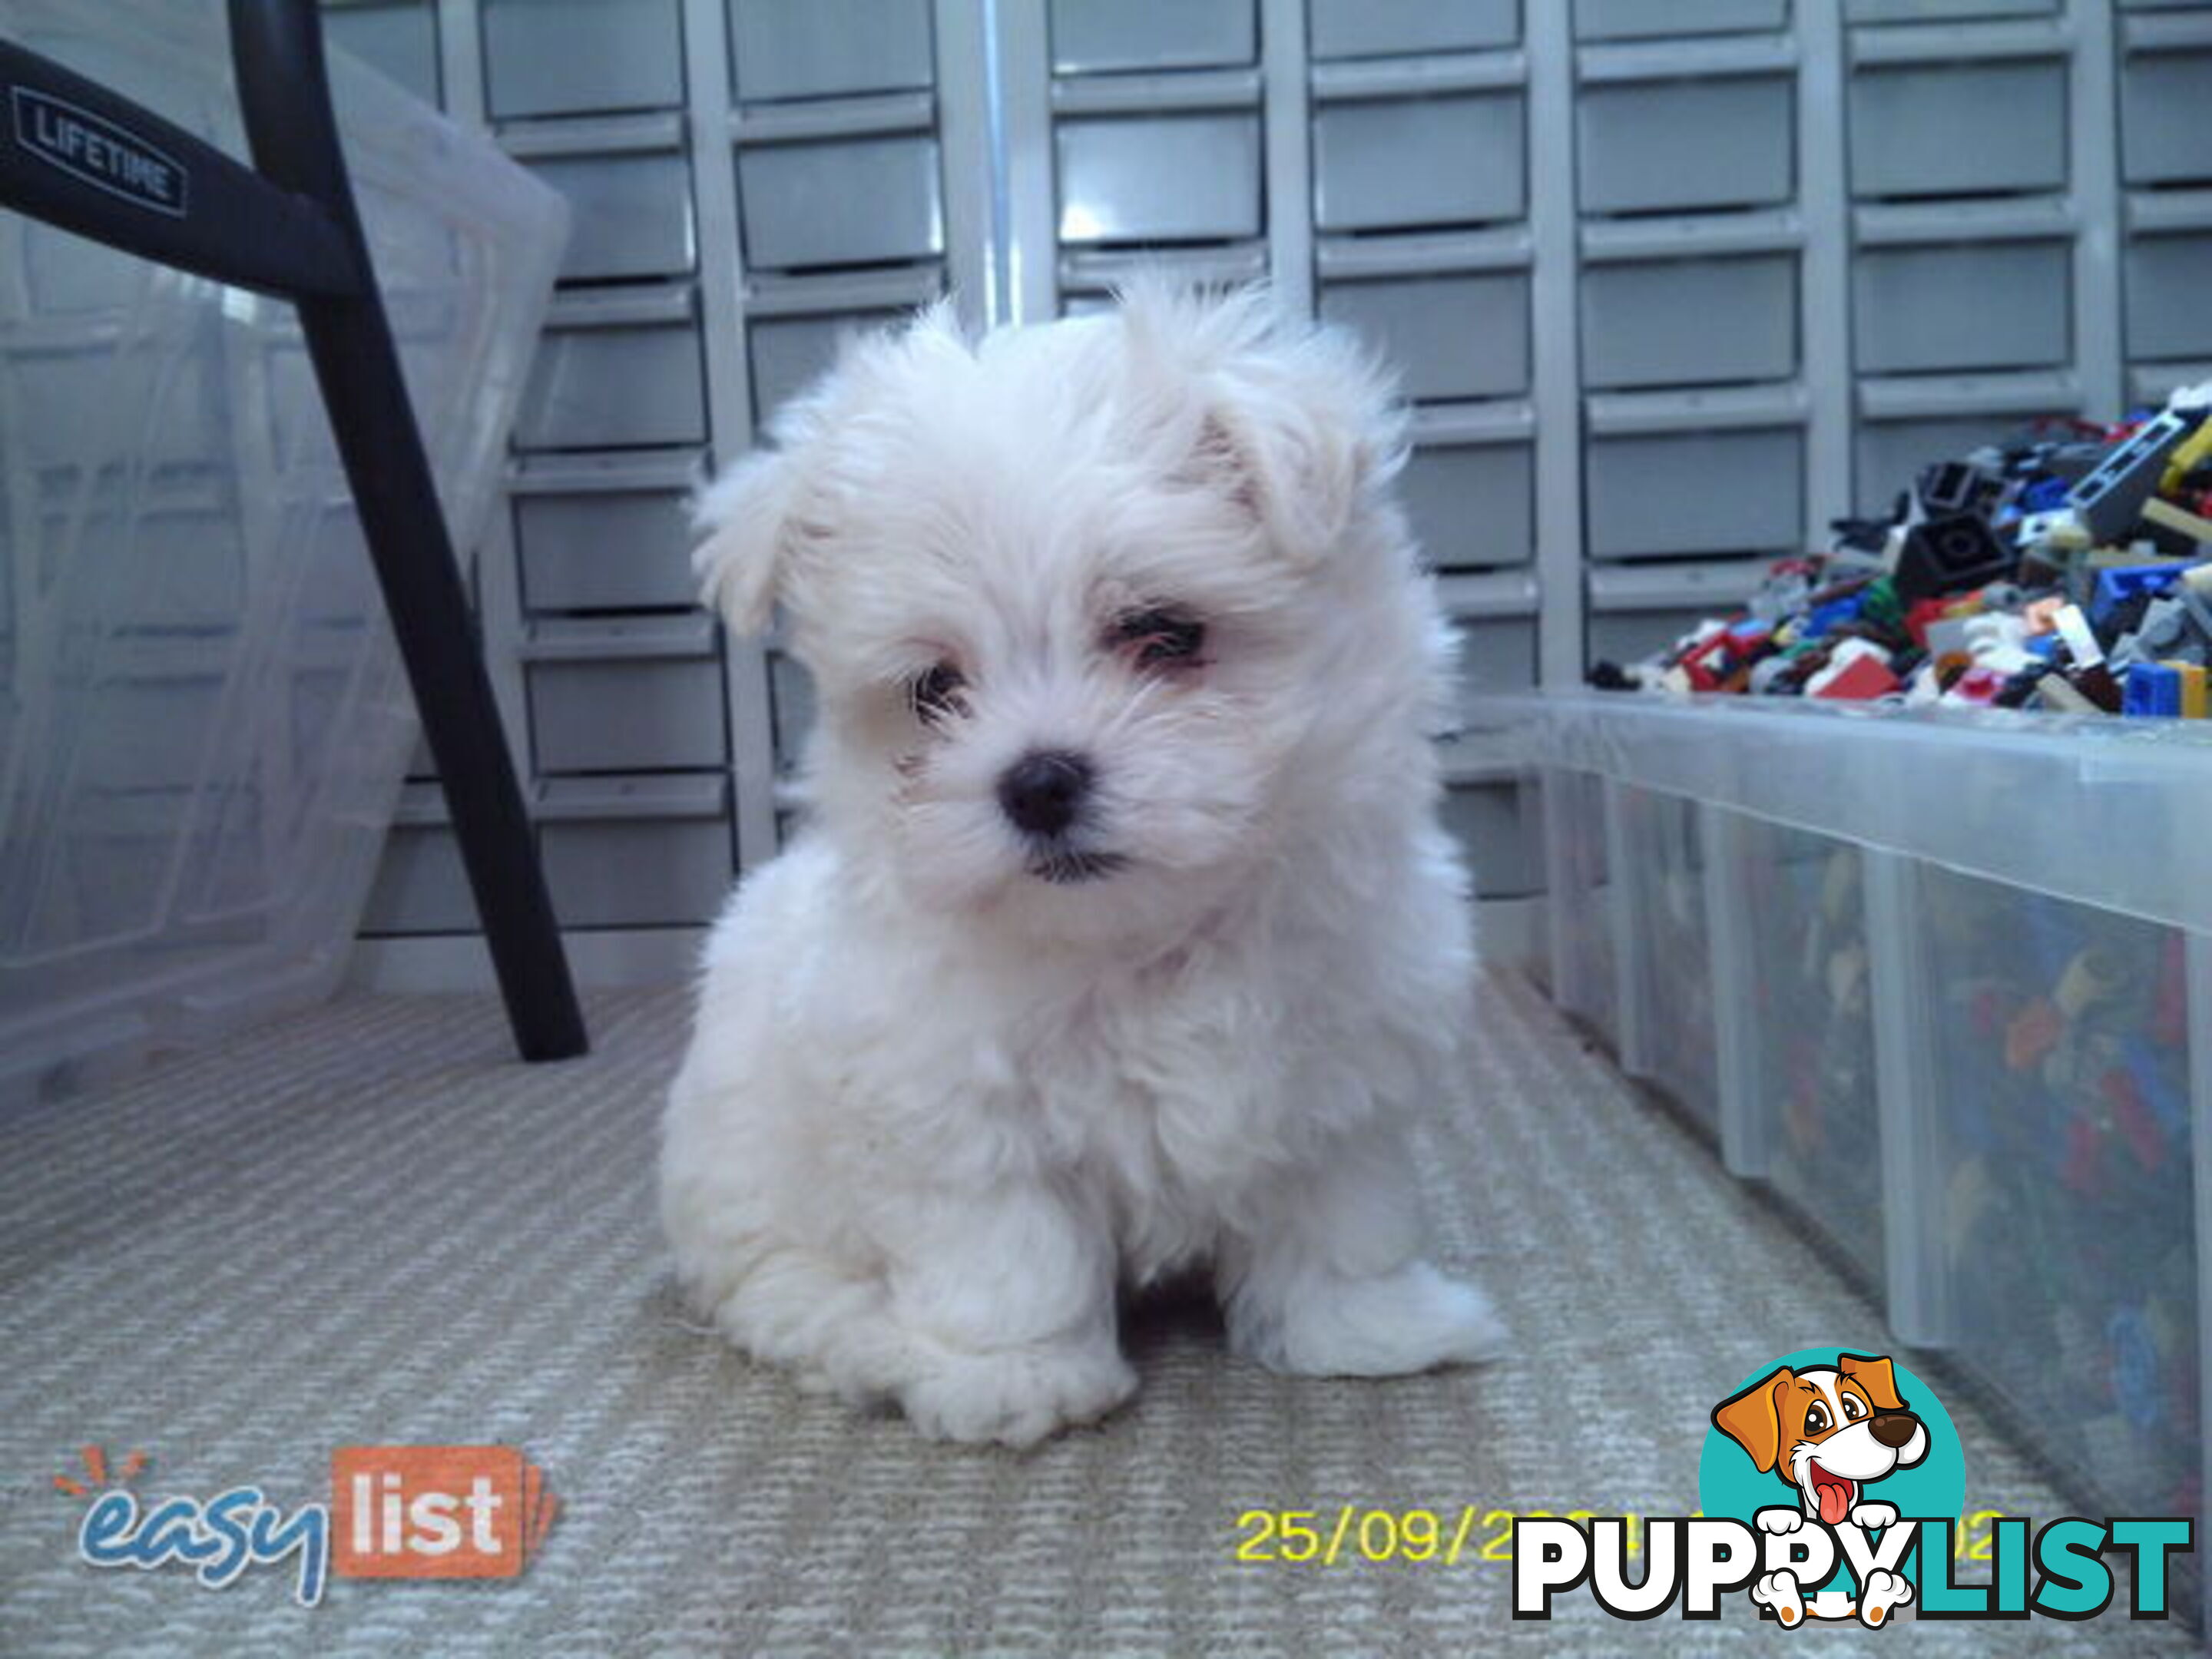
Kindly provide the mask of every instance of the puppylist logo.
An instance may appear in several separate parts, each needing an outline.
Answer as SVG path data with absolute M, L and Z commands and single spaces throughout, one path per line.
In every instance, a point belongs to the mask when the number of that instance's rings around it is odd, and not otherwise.
M 2038 1528 L 2029 1516 L 1984 1516 L 1991 1581 L 1961 1584 L 1955 1573 L 1959 1517 L 1964 1505 L 1964 1464 L 1954 1426 L 1927 1384 L 1888 1356 L 1809 1348 L 1777 1358 L 1714 1406 L 1699 1468 L 1699 1515 L 1643 1522 L 1641 1577 L 1631 1581 L 1635 1539 L 1629 1517 L 1521 1517 L 1512 1527 L 1513 1618 L 1549 1620 L 1555 1596 L 1586 1589 L 1614 1618 L 1648 1620 L 1678 1605 L 1682 1619 L 1717 1619 L 1723 1596 L 1739 1597 L 1756 1615 L 1784 1629 L 1846 1621 L 1878 1630 L 1906 1608 L 1919 1619 L 2022 1620 L 2036 1615 L 2077 1621 L 2106 1613 L 2117 1592 L 2108 1556 L 2130 1557 L 2130 1618 L 2161 1620 L 2169 1615 L 2169 1559 L 2194 1550 L 2193 1522 L 2180 1517 L 2051 1520 Z

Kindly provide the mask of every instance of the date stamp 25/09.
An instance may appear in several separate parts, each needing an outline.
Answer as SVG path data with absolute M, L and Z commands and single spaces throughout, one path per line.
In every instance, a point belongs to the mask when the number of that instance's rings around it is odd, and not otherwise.
M 1398 1508 L 1349 1503 L 1322 1508 L 1253 1508 L 1237 1515 L 1232 1541 L 1236 1563 L 1304 1567 L 1395 1564 L 1453 1567 L 1466 1564 L 1511 1565 L 1513 1527 L 1516 1519 L 1556 1517 L 1583 1523 L 1606 1511 L 1517 1509 L 1468 1504 L 1442 1508 Z M 1976 1509 L 1960 1518 L 1954 1534 L 1954 1557 L 1963 1562 L 1990 1559 L 1990 1527 L 1999 1511 Z M 1626 1546 L 1632 1554 L 1642 1552 L 1644 1522 L 1642 1515 L 1626 1516 Z

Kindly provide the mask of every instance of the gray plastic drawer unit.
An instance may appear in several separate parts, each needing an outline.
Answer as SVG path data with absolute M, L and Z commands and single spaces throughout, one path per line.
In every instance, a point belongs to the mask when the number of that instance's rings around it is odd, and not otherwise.
M 708 437 L 700 344 L 687 291 L 677 290 L 634 301 L 629 296 L 579 296 L 557 301 L 532 362 L 516 426 L 515 444 L 523 450 L 556 450 L 698 445 Z
M 927 88 L 933 81 L 930 0 L 730 0 L 731 42 L 738 97 L 746 102 L 842 97 Z
M 1856 434 L 1856 500 L 1861 512 L 1886 512 L 1899 492 L 1908 489 L 1932 458 L 1958 458 L 1983 444 L 2000 443 L 2020 433 L 2033 418 L 2021 414 L 1993 413 L 1989 415 L 1886 420 L 1862 420 Z
M 1060 74 L 1240 66 L 1253 64 L 1257 52 L 1256 0 L 1050 0 L 1048 15 L 1053 69 Z
M 931 258 L 944 251 L 937 142 L 924 133 L 899 133 L 747 146 L 738 153 L 739 191 L 746 261 L 754 268 L 793 269 L 875 264 Z
M 1399 494 L 1425 562 L 1437 569 L 1475 568 L 1525 563 L 1534 556 L 1533 454 L 1525 442 L 1423 444 L 1414 449 L 1399 480 Z
M 2124 178 L 2130 184 L 2160 185 L 2212 180 L 2212 50 L 2174 52 L 2130 53 L 2124 61 L 2119 99 Z
M 1510 46 L 1520 39 L 1520 0 L 1308 0 L 1310 52 L 1316 59 L 1354 58 L 1459 52 Z
M 481 0 L 485 62 L 487 112 L 494 119 L 678 107 L 684 101 L 683 50 L 679 0 Z
M 810 675 L 796 659 L 783 651 L 771 652 L 769 660 L 772 720 L 778 768 L 787 769 L 796 766 L 803 753 L 805 742 L 813 726 L 817 711 L 816 694 Z
M 1913 22 L 2054 15 L 2062 9 L 2062 0 L 1844 0 L 1844 15 L 1850 22 Z
M 1589 213 L 1634 213 L 1760 206 L 1789 201 L 1795 190 L 1794 94 L 1787 75 L 1745 75 L 1680 81 L 1607 82 L 1584 86 L 1578 100 L 1577 166 L 1580 207 Z
M 685 274 L 696 262 L 689 167 L 679 150 L 596 155 L 548 156 L 526 160 L 531 170 L 566 198 L 573 212 L 571 234 L 560 275 L 565 282 L 640 279 Z
M 580 473 L 555 473 L 517 483 L 513 505 L 523 603 L 534 614 L 678 608 L 696 603 L 699 586 L 689 565 L 692 536 L 685 513 L 686 487 L 681 475 L 652 478 L 617 473 L 611 483 Z
M 1670 647 L 1708 617 L 1726 613 L 1732 606 L 1718 606 L 1660 611 L 1592 611 L 1586 626 L 1588 659 L 1592 664 L 1604 660 L 1620 664 L 1633 663 Z
M 2212 226 L 2198 233 L 2136 236 L 2125 251 L 2126 338 L 2128 355 L 2137 359 L 2200 358 L 2212 356 L 2212 296 L 2208 296 L 2207 273 L 2212 273 Z
M 1511 395 L 1526 392 L 1530 380 L 1529 277 L 1522 271 L 1458 273 L 1325 282 L 1319 287 L 1319 313 L 1324 319 L 1353 330 L 1396 369 L 1405 396 L 1417 399 L 1447 399 Z
M 1790 253 L 1764 253 L 1723 258 L 1620 261 L 1585 264 L 1581 282 L 1583 384 L 1593 388 L 1630 388 L 1780 379 L 1793 374 L 1798 364 L 1796 256 Z
M 1536 684 L 1536 624 L 1534 617 L 1455 617 L 1455 626 L 1460 638 L 1458 678 L 1462 705 L 1476 697 L 1494 693 L 1528 690 Z
M 1848 118 L 1850 188 L 1857 198 L 1908 198 L 2063 189 L 2067 185 L 2066 67 L 2062 61 L 1863 65 L 1851 74 Z
M 722 672 L 710 621 L 702 617 L 635 623 L 567 621 L 538 623 L 524 645 L 528 700 L 538 768 L 544 773 L 597 773 L 720 768 L 726 763 Z
M 734 872 L 725 787 L 720 777 L 652 777 L 631 779 L 557 780 L 544 784 L 538 811 L 541 852 L 557 916 L 567 927 L 626 927 L 700 925 L 712 920 L 729 895 Z
M 1624 433 L 1591 437 L 1587 446 L 1586 479 L 1589 551 L 1594 557 L 1626 558 L 1759 551 L 1781 553 L 1798 550 L 1805 535 L 1802 434 L 1796 429 Z
M 1413 99 L 1330 102 L 1318 106 L 1312 120 L 1315 227 L 1322 231 L 1401 229 L 1491 222 L 1520 218 L 1526 210 L 1527 190 L 1522 94 L 1516 91 L 1485 91 Z
M 476 908 L 440 789 L 434 784 L 408 784 L 403 792 L 360 929 L 366 934 L 410 935 L 473 931 L 477 925 Z
M 1261 232 L 1261 125 L 1256 115 L 1223 112 L 1060 119 L 1054 126 L 1059 171 L 1060 241 L 1072 245 L 1218 240 L 1258 235 Z
M 1789 0 L 1573 0 L 1575 32 L 1578 39 L 1592 40 L 1622 40 L 1773 30 L 1784 27 L 1789 19 Z M 1823 3 L 1825 0 L 1806 0 L 1806 3 Z
M 441 102 L 436 22 L 432 0 L 362 0 L 358 3 L 325 6 L 323 14 L 325 39 L 331 45 L 362 60 L 433 106 Z
M 1857 256 L 1852 292 L 1854 366 L 1864 373 L 2021 368 L 2063 363 L 2071 350 L 2072 248 L 2064 241 L 1865 247 Z
M 840 343 L 848 337 L 888 326 L 898 321 L 901 313 L 888 311 L 854 314 L 764 316 L 754 319 L 746 334 L 756 420 L 765 422 L 786 399 L 801 391 L 833 364 Z
M 1511 782 L 1462 784 L 1449 790 L 1441 809 L 1443 825 L 1460 842 L 1480 899 L 1523 897 L 1542 890 L 1541 865 L 1532 847 L 1528 824 L 1519 809 L 1518 786 Z

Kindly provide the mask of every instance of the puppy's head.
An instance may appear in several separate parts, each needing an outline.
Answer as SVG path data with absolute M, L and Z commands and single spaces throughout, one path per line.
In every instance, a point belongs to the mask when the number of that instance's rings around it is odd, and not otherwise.
M 1722 1403 L 1713 1412 L 1713 1424 L 1744 1448 L 1761 1472 L 1772 1472 L 1800 1493 L 1803 1509 L 1832 1526 L 1844 1521 L 1861 1500 L 1865 1485 L 1924 1459 L 1929 1444 L 1925 1427 L 1898 1395 L 1889 1358 L 1841 1354 L 1835 1367 L 1781 1368 Z
M 988 915 L 1062 939 L 1164 927 L 1260 865 L 1320 780 L 1299 775 L 1318 729 L 1382 720 L 1413 726 L 1434 675 L 1434 643 L 1401 526 L 1381 493 L 1401 453 L 1387 392 L 1363 358 L 1333 336 L 1281 323 L 1257 294 L 1206 301 L 1147 289 L 1109 314 L 966 339 L 943 307 L 895 333 L 862 339 L 775 424 L 775 447 L 749 458 L 702 494 L 697 567 L 711 599 L 740 631 L 761 629 L 780 605 L 793 650 L 815 678 L 821 717 L 806 766 L 817 816 L 856 859 L 878 863 L 920 904 Z

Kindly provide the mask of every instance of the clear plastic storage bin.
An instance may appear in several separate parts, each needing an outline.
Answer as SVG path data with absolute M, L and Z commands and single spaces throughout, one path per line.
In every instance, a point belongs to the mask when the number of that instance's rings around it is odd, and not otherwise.
M 2212 733 L 2203 724 L 1583 694 L 1486 699 L 1474 712 L 1486 727 L 1504 728 L 1545 795 L 1551 994 L 1614 1046 L 1626 1071 L 1652 1079 L 1717 1131 L 1727 1166 L 1765 1184 L 1813 1237 L 1873 1281 L 1900 1345 L 1940 1351 L 2066 1477 L 2084 1514 L 2197 1514 L 2204 1477 L 2203 1229 L 2197 1152 L 2212 1092 Z
M 52 1090 L 327 994 L 342 971 L 395 805 L 415 727 L 405 680 L 291 307 L 167 270 L 0 211 L 0 429 L 22 437 L 0 448 L 0 1096 Z M 454 543 L 470 546 L 482 527 L 565 234 L 566 210 L 516 164 L 337 52 L 331 76 L 356 190 Z M 168 0 L 0 0 L 0 35 L 91 76 L 236 155 L 246 153 L 220 4 Z

